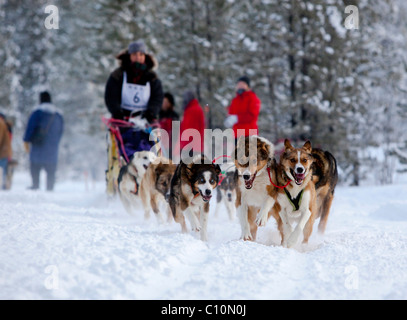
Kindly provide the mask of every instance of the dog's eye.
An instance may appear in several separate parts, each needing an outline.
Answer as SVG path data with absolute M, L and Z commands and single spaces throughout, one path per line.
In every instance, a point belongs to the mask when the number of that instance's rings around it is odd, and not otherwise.
M 291 161 L 291 163 L 295 163 L 297 161 L 293 158 L 289 161 Z
M 307 161 L 307 159 L 303 159 L 303 162 L 306 163 Z
M 203 178 L 201 178 L 200 181 L 201 183 L 205 183 L 205 179 Z
M 215 180 L 213 178 L 211 179 L 210 180 L 210 184 L 214 184 Z

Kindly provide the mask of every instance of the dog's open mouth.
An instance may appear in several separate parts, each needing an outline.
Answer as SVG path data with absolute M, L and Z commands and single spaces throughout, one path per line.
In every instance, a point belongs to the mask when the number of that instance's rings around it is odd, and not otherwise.
M 293 172 L 293 176 L 296 184 L 299 185 L 301 185 L 303 182 L 305 178 L 305 173 L 297 173 Z
M 246 190 L 247 189 L 251 189 L 253 187 L 253 183 L 256 177 L 257 173 L 257 171 L 256 171 L 249 180 L 244 180 Z
M 212 195 L 203 195 L 201 191 L 200 193 L 202 198 L 204 202 L 206 202 L 210 201 L 210 200 L 212 197 Z

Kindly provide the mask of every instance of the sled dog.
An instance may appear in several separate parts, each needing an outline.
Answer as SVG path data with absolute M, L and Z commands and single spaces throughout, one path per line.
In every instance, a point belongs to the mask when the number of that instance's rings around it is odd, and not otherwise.
M 311 157 L 309 153 L 310 143 L 304 144 L 303 148 L 297 149 L 293 148 L 289 141 L 285 140 L 285 151 L 280 160 L 279 164 L 273 163 L 271 170 L 274 171 L 275 182 L 281 197 L 275 204 L 273 209 L 278 211 L 282 209 L 279 202 L 282 202 L 284 211 L 281 212 L 281 217 L 285 222 L 285 228 L 282 227 L 282 220 L 278 221 L 278 228 L 280 231 L 283 245 L 288 246 L 293 246 L 297 240 L 299 229 L 304 229 L 304 242 L 307 242 L 312 231 L 314 220 L 320 218 L 318 229 L 321 234 L 324 232 L 333 198 L 334 194 L 334 190 L 338 180 L 338 175 L 336 161 L 334 157 L 330 152 L 315 148 L 311 149 Z M 296 234 L 291 237 L 291 240 L 287 239 L 287 234 L 291 233 L 291 223 L 300 218 L 300 204 L 307 188 L 306 183 L 309 179 L 310 200 L 309 207 L 314 207 L 317 212 L 312 212 L 308 225 L 305 216 L 304 219 L 305 223 L 304 227 L 299 226 Z M 270 189 L 267 186 L 270 197 L 274 198 L 276 189 Z M 312 185 L 314 185 L 316 196 L 316 205 L 313 201 L 313 189 Z M 257 222 L 265 221 L 259 212 Z M 295 220 L 295 211 L 299 218 Z M 294 195 L 300 190 L 297 196 Z
M 227 171 L 224 175 L 219 184 L 217 190 L 217 202 L 216 207 L 215 216 L 218 216 L 222 202 L 225 206 L 230 220 L 233 220 L 236 214 L 236 203 L 238 192 L 240 191 L 238 187 L 238 181 L 239 177 L 238 172 L 235 168 L 233 171 Z
M 203 155 L 198 155 L 193 158 L 191 163 L 187 164 L 182 161 L 177 167 L 171 182 L 171 189 L 169 199 L 169 204 L 175 221 L 181 224 L 182 232 L 187 232 L 184 213 L 189 221 L 193 230 L 200 232 L 200 239 L 204 241 L 208 240 L 207 231 L 207 227 L 210 204 L 209 202 L 214 193 L 214 189 L 217 187 L 221 170 L 219 165 L 213 163 Z
M 129 163 L 121 168 L 119 173 L 118 180 L 118 188 L 121 201 L 124 207 L 129 214 L 134 214 L 134 209 L 137 208 L 139 191 L 139 187 L 142 179 L 150 163 L 156 159 L 156 155 L 152 152 L 148 151 L 142 151 L 134 153 Z
M 312 231 L 314 222 L 317 215 L 317 210 L 315 185 L 313 181 L 313 160 L 311 143 L 308 141 L 300 148 L 294 148 L 287 138 L 284 144 L 285 150 L 280 158 L 283 173 L 282 182 L 289 181 L 286 187 L 278 190 L 278 195 L 277 200 L 281 208 L 279 215 L 282 221 L 282 246 L 290 248 L 297 244 L 302 233 L 304 234 L 303 243 L 307 243 Z M 297 223 L 293 231 L 293 222 Z
M 270 178 L 275 179 L 272 171 L 267 170 L 274 165 L 274 145 L 265 138 L 257 136 L 249 136 L 247 137 L 240 137 L 233 154 L 235 165 L 239 173 L 239 180 L 240 196 L 237 200 L 238 214 L 241 227 L 241 238 L 244 240 L 255 240 L 256 238 L 258 225 L 264 225 L 269 217 L 274 216 L 280 229 L 281 227 L 280 217 L 277 213 L 279 208 L 272 209 L 276 203 L 278 193 L 273 185 L 271 185 Z M 269 197 L 269 193 L 273 195 Z
M 140 188 L 140 198 L 142 202 L 145 214 L 145 219 L 149 219 L 151 210 L 152 209 L 160 224 L 164 221 L 159 207 L 163 204 L 167 210 L 168 222 L 171 218 L 167 200 L 168 201 L 170 190 L 171 180 L 176 169 L 176 165 L 172 163 L 172 161 L 163 157 L 157 157 L 148 167 L 141 181 Z

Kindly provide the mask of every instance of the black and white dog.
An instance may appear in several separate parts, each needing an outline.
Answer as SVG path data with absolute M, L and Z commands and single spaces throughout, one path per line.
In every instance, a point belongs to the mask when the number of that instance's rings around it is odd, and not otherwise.
M 218 184 L 219 178 L 221 171 L 219 165 L 214 164 L 203 155 L 198 155 L 193 158 L 191 163 L 187 164 L 181 161 L 177 167 L 171 182 L 171 187 L 169 200 L 169 204 L 173 215 L 176 222 L 180 223 L 182 228 L 182 232 L 187 232 L 184 213 L 190 222 L 192 229 L 200 233 L 200 239 L 207 242 L 207 227 L 209 212 L 209 202 L 213 195 L 214 191 Z

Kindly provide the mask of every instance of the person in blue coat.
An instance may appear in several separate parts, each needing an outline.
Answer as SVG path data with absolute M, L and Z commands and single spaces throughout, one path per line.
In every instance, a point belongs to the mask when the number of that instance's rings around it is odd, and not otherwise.
M 45 169 L 47 176 L 47 190 L 51 192 L 54 188 L 56 168 L 57 170 L 59 142 L 62 136 L 64 124 L 62 113 L 51 102 L 51 95 L 46 91 L 40 93 L 40 104 L 35 108 L 30 116 L 25 133 L 23 138 L 26 151 L 30 153 L 30 169 L 33 185 L 29 188 L 34 190 L 39 189 L 39 184 L 40 170 Z

